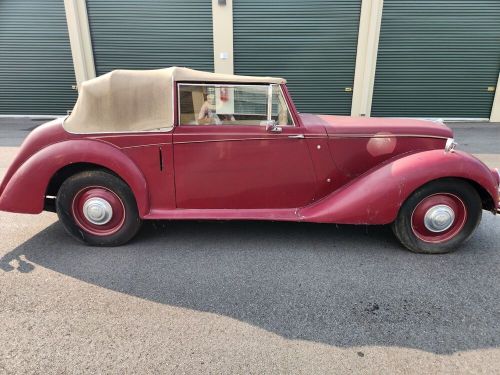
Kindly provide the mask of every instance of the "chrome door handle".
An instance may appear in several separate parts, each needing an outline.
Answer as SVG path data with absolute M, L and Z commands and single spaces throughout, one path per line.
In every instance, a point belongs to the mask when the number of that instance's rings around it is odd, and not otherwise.
M 297 139 L 303 139 L 306 137 L 302 134 L 298 134 L 296 135 L 289 135 L 288 138 Z

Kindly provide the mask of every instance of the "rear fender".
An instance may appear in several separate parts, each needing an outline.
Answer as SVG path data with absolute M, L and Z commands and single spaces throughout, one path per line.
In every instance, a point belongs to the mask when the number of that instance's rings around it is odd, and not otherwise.
M 71 140 L 53 144 L 42 149 L 27 159 L 11 176 L 0 196 L 0 210 L 13 212 L 34 214 L 39 213 L 43 210 L 46 191 L 52 176 L 63 167 L 76 163 L 89 163 L 104 167 L 114 172 L 126 182 L 134 193 L 137 203 L 139 212 L 141 217 L 149 212 L 149 202 L 147 184 L 142 173 L 134 162 L 118 148 L 102 141 L 92 140 Z
M 347 185 L 315 203 L 299 210 L 300 219 L 315 222 L 329 222 L 343 224 L 388 224 L 395 220 L 402 204 L 413 192 L 423 185 L 433 180 L 449 177 L 461 178 L 473 181 L 483 187 L 496 203 L 497 184 L 493 174 L 481 161 L 466 153 L 458 151 L 452 152 L 445 152 L 441 150 L 431 150 L 408 155 L 369 171 Z

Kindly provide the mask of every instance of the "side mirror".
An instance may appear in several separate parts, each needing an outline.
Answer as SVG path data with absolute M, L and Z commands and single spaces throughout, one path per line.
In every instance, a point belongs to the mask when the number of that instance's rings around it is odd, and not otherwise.
M 266 130 L 267 132 L 280 133 L 283 131 L 282 127 L 278 126 L 277 122 L 275 120 L 271 120 L 266 122 Z

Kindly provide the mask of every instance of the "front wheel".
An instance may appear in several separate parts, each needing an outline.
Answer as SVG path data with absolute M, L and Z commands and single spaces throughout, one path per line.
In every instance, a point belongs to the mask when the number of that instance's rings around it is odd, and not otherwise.
M 404 202 L 395 221 L 392 226 L 393 231 L 402 244 L 413 252 L 434 254 L 447 253 L 455 250 L 464 242 L 468 240 L 481 220 L 482 212 L 481 200 L 477 192 L 471 185 L 464 181 L 453 179 L 444 179 L 429 183 L 416 191 Z
M 72 176 L 63 182 L 57 195 L 56 203 L 57 215 L 68 233 L 79 240 L 90 245 L 99 246 L 118 246 L 130 240 L 140 229 L 141 223 L 134 195 L 126 183 L 117 176 L 102 170 L 93 170 L 79 173 Z

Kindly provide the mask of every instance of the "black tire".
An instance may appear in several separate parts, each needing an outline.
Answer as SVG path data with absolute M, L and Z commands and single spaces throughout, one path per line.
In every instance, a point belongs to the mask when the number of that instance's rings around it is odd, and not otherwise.
M 78 173 L 66 179 L 59 189 L 56 200 L 56 209 L 59 219 L 68 233 L 83 243 L 95 246 L 118 246 L 124 244 L 134 237 L 139 230 L 142 222 L 139 216 L 135 198 L 129 186 L 118 177 L 104 170 L 91 170 Z M 85 204 L 92 200 L 107 201 L 100 205 L 108 215 L 103 218 L 101 211 L 93 211 L 89 208 L 85 209 Z M 90 222 L 96 217 L 87 213 L 101 215 L 97 218 L 100 223 Z M 104 223 L 107 219 L 110 222 Z
M 457 250 L 459 246 L 469 239 L 480 222 L 482 214 L 482 203 L 478 193 L 468 182 L 450 178 L 433 181 L 423 186 L 416 191 L 404 202 L 392 227 L 394 234 L 405 247 L 416 253 L 439 254 L 451 252 Z M 433 199 L 437 201 L 449 199 L 456 203 L 459 208 L 455 214 L 455 218 L 450 229 L 437 233 L 431 233 L 425 223 L 425 218 L 420 214 L 420 210 L 425 210 L 425 204 L 431 204 Z M 462 208 L 465 214 L 461 214 Z

